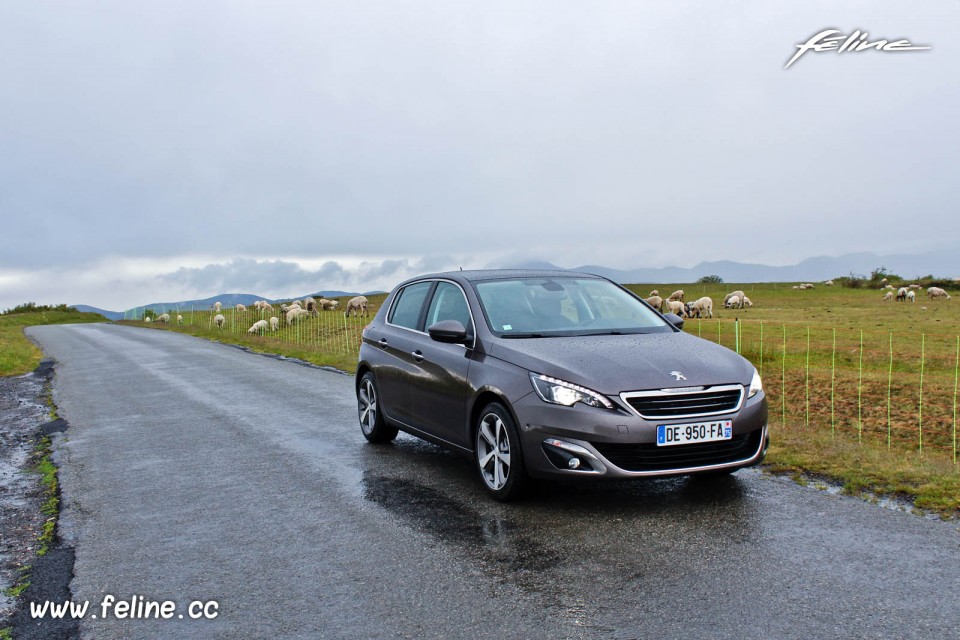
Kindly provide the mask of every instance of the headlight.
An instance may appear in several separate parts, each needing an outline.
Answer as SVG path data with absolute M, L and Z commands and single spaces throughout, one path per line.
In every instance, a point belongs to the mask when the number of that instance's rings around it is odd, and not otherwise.
M 749 388 L 748 395 L 748 399 L 753 397 L 762 390 L 762 382 L 759 373 L 755 368 L 753 374 Z
M 549 403 L 571 406 L 578 402 L 597 408 L 615 409 L 613 403 L 601 394 L 579 385 L 531 372 L 530 377 L 535 390 L 542 400 Z

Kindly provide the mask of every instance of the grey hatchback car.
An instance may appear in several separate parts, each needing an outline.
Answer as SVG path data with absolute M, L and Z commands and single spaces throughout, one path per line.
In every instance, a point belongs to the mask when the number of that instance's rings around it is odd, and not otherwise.
M 469 456 L 487 490 L 498 500 L 512 500 L 523 491 L 527 478 L 637 478 L 686 474 L 727 473 L 760 463 L 768 448 L 767 405 L 760 377 L 751 363 L 729 349 L 684 333 L 679 316 L 660 314 L 632 292 L 604 278 L 590 274 L 560 271 L 482 270 L 421 275 L 396 286 L 363 333 L 356 379 L 360 425 L 365 439 L 375 443 L 391 442 L 400 430 Z

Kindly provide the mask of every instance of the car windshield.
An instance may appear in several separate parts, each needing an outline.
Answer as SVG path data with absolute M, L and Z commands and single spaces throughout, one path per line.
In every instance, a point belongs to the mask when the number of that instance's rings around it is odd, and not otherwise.
M 604 278 L 552 277 L 504 279 L 476 282 L 475 287 L 490 329 L 497 335 L 508 338 L 546 337 L 609 334 L 671 332 L 672 328 L 663 317 L 643 304 L 638 298 Z

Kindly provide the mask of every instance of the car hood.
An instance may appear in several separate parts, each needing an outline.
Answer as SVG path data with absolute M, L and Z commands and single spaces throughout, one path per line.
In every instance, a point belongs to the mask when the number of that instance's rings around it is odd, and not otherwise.
M 614 395 L 627 391 L 738 383 L 749 386 L 754 368 L 749 361 L 727 348 L 682 332 L 666 333 L 543 338 L 496 339 L 488 351 L 489 355 L 529 370 L 578 384 L 608 395 Z M 681 373 L 686 379 L 678 380 L 673 371 Z

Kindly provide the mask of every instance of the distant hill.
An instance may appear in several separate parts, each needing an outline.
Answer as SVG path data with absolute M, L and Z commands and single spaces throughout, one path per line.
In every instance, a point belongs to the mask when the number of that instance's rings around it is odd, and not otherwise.
M 176 302 L 157 302 L 143 305 L 127 310 L 126 314 L 140 314 L 146 307 L 160 313 L 193 309 L 204 310 L 212 308 L 213 304 L 218 301 L 225 307 L 232 307 L 237 304 L 249 306 L 258 300 L 266 300 L 272 304 L 282 301 L 294 299 L 293 297 L 288 297 L 272 299 L 259 295 L 240 293 L 225 293 L 202 299 L 188 300 Z M 352 297 L 358 295 L 377 295 L 385 292 L 379 291 L 366 292 L 362 294 L 337 290 L 324 290 L 295 297 L 301 299 L 308 297 L 323 298 Z M 124 317 L 124 313 L 119 313 L 120 317 Z
M 97 313 L 103 316 L 109 320 L 117 320 L 122 319 L 124 315 L 123 312 L 109 311 L 86 305 L 70 305 L 80 312 L 84 312 Z
M 829 256 L 812 257 L 794 265 L 780 266 L 723 261 L 702 262 L 693 267 L 640 268 L 623 270 L 594 265 L 586 265 L 570 269 L 597 274 L 621 283 L 691 283 L 706 275 L 718 275 L 726 282 L 740 283 L 755 282 L 782 282 L 821 281 L 851 274 L 867 275 L 876 268 L 883 267 L 889 272 L 911 280 L 929 274 L 951 278 L 960 276 L 960 254 L 951 250 L 920 255 L 903 254 L 893 255 L 880 255 L 872 253 L 856 253 L 833 257 Z M 518 264 L 504 265 L 510 268 L 564 269 L 548 262 L 532 261 Z

